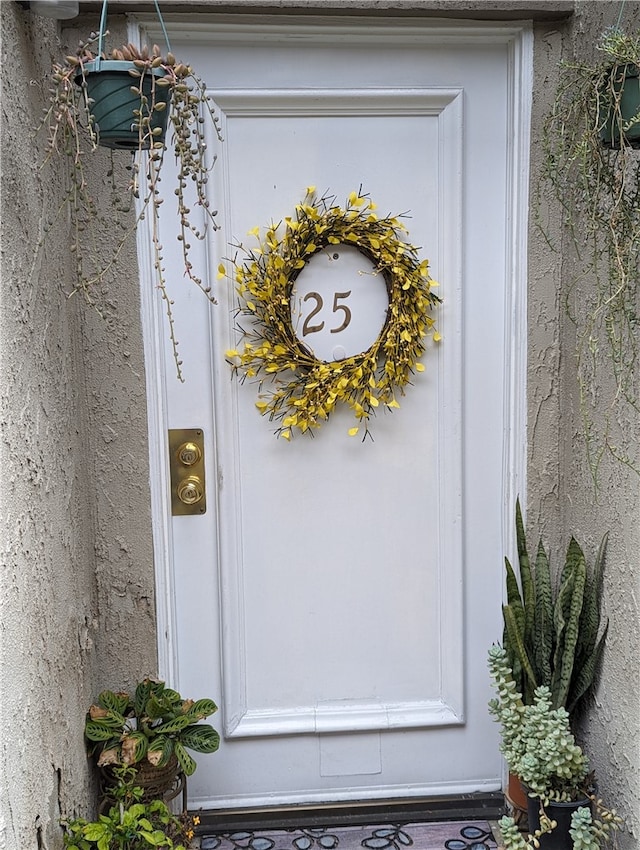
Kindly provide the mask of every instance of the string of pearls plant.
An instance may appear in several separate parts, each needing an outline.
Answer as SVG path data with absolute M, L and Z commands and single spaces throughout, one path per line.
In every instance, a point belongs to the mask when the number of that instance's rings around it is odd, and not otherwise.
M 565 228 L 560 239 L 554 238 L 542 218 L 539 223 L 552 248 L 560 253 L 566 252 L 566 236 L 575 253 L 564 269 L 569 281 L 564 293 L 566 310 L 576 332 L 576 365 L 583 430 L 590 470 L 596 488 L 599 466 L 607 453 L 640 471 L 636 434 L 623 424 L 628 413 L 636 419 L 640 411 L 636 370 L 638 360 L 640 256 L 640 152 L 630 133 L 640 122 L 640 113 L 629 119 L 622 114 L 623 78 L 630 69 L 640 70 L 640 34 L 607 29 L 598 45 L 599 57 L 595 62 L 575 61 L 563 63 L 558 88 L 543 131 L 543 192 L 548 187 L 559 204 Z M 629 82 L 638 88 L 637 77 Z
M 227 359 L 239 380 L 256 379 L 259 396 L 256 406 L 261 414 L 278 423 L 275 434 L 289 441 L 295 433 L 311 433 L 325 422 L 340 403 L 348 405 L 358 423 L 348 431 L 353 437 L 363 429 L 363 439 L 370 435 L 369 421 L 378 411 L 399 408 L 398 399 L 415 374 L 426 369 L 420 360 L 426 349 L 426 338 L 440 339 L 431 314 L 440 300 L 431 289 L 438 285 L 430 277 L 428 260 L 418 258 L 418 249 L 403 238 L 407 231 L 396 216 L 379 216 L 368 195 L 353 191 L 342 209 L 331 196 L 316 197 L 315 187 L 308 188 L 303 202 L 296 206 L 294 215 L 268 227 L 261 237 L 259 227 L 252 231 L 260 243 L 242 259 L 233 259 L 235 283 L 240 300 L 239 315 L 249 322 L 241 325 L 242 346 L 226 352 Z M 385 324 L 374 344 L 364 352 L 337 361 L 321 361 L 298 339 L 292 323 L 291 296 L 296 277 L 313 256 L 329 247 L 341 244 L 355 246 L 374 263 L 377 272 L 384 276 L 389 303 Z M 218 276 L 226 276 L 226 266 L 221 263 Z
M 67 190 L 61 208 L 69 209 L 71 228 L 71 250 L 76 262 L 76 282 L 71 294 L 77 293 L 109 323 L 114 322 L 108 288 L 123 271 L 119 267 L 124 248 L 131 243 L 140 222 L 149 217 L 155 285 L 163 300 L 177 376 L 184 380 L 160 236 L 160 208 L 165 199 L 161 187 L 166 150 L 163 125 L 169 125 L 170 147 L 177 164 L 176 180 L 172 193 L 176 203 L 178 239 L 181 245 L 183 276 L 198 287 L 212 304 L 216 300 L 202 270 L 197 272 L 191 254 L 192 242 L 204 240 L 208 231 L 218 228 L 208 195 L 209 174 L 217 159 L 207 152 L 207 126 L 213 127 L 213 137 L 222 140 L 219 122 L 204 83 L 191 66 L 180 62 L 169 52 L 163 57 L 158 46 L 139 48 L 130 43 L 101 56 L 101 60 L 129 63 L 129 71 L 122 71 L 126 88 L 133 93 L 135 107 L 132 113 L 133 139 L 127 150 L 111 150 L 106 175 L 110 183 L 110 203 L 102 203 L 91 183 L 103 161 L 89 158 L 103 141 L 93 115 L 94 103 L 88 92 L 88 76 L 95 76 L 98 34 L 92 33 L 86 42 L 81 40 L 76 53 L 53 65 L 49 103 L 41 126 L 47 130 L 45 164 L 58 157 L 66 166 Z M 104 207 L 117 211 L 116 222 L 102 218 Z M 109 248 L 105 248 L 104 234 L 108 230 L 115 234 Z M 123 170 L 120 158 L 124 155 L 130 158 L 130 166 Z

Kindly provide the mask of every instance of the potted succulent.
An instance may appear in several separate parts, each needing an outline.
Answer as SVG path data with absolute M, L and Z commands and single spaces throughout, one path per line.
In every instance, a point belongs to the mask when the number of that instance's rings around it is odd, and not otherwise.
M 104 797 L 113 798 L 112 789 L 115 783 L 115 770 L 121 766 L 132 767 L 136 770 L 136 783 L 145 787 L 145 799 L 162 796 L 174 787 L 179 773 L 189 776 L 196 770 L 196 762 L 187 750 L 203 753 L 214 753 L 219 747 L 219 734 L 210 725 L 199 722 L 217 711 L 217 707 L 211 699 L 186 700 L 162 682 L 147 678 L 137 685 L 133 696 L 126 692 L 103 691 L 88 711 L 85 723 L 85 734 L 90 754 L 97 757 L 97 764 L 103 771 Z
M 520 503 L 516 501 L 515 520 L 518 561 L 516 573 L 509 560 L 505 557 L 507 602 L 503 607 L 504 630 L 503 643 L 518 690 L 523 696 L 524 703 L 532 704 L 536 687 L 544 684 L 550 689 L 552 708 L 565 707 L 572 719 L 577 713 L 596 682 L 608 626 L 607 622 L 601 630 L 600 604 L 607 537 L 603 538 L 592 569 L 588 566 L 581 546 L 571 537 L 557 589 L 553 585 L 549 560 L 541 539 L 538 544 L 535 561 L 530 560 Z M 512 806 L 521 812 L 527 812 L 527 801 L 516 776 L 510 776 L 507 797 Z
M 64 832 L 64 847 L 68 850 L 148 850 L 152 847 L 168 850 L 186 850 L 195 834 L 195 827 L 199 822 L 198 816 L 193 817 L 185 813 L 179 817 L 173 815 L 162 800 L 143 801 L 143 788 L 136 785 L 135 771 L 131 768 L 123 767 L 117 769 L 117 781 L 114 791 L 114 802 L 106 814 L 101 814 L 95 822 L 79 817 L 62 821 Z
M 157 46 L 139 48 L 130 43 L 106 52 L 104 48 L 107 0 L 104 1 L 99 32 L 80 42 L 75 53 L 54 64 L 50 82 L 50 102 L 42 123 L 47 132 L 45 163 L 58 159 L 64 166 L 69 180 L 65 203 L 70 213 L 71 241 L 70 249 L 76 259 L 77 277 L 73 292 L 79 292 L 90 306 L 106 316 L 101 293 L 117 275 L 117 262 L 126 243 L 134 241 L 137 225 L 147 219 L 153 249 L 154 283 L 164 304 L 177 374 L 183 380 L 170 297 L 167 291 L 158 214 L 166 194 L 160 189 L 166 150 L 170 150 L 177 163 L 177 177 L 169 192 L 176 202 L 177 237 L 181 246 L 184 277 L 196 285 L 213 304 L 215 299 L 203 271 L 197 271 L 191 253 L 191 241 L 204 239 L 209 229 L 218 229 L 209 195 L 209 174 L 216 160 L 207 150 L 210 138 L 221 140 L 220 126 L 205 85 L 189 64 L 178 61 L 168 49 L 164 55 Z M 102 207 L 110 202 L 120 219 L 125 212 L 131 218 L 113 238 L 113 246 L 106 255 L 101 253 Z M 90 185 L 90 173 L 104 164 L 113 187 L 109 202 L 93 195 Z M 111 149 L 110 160 L 91 158 L 100 145 Z
M 640 241 L 640 160 L 635 149 L 640 145 L 640 32 L 625 33 L 618 26 L 603 33 L 595 60 L 581 59 L 563 63 L 553 103 L 544 124 L 538 222 L 551 248 L 566 257 L 567 245 L 572 243 L 575 254 L 566 272 L 563 300 L 576 332 L 576 366 L 585 445 L 595 487 L 601 462 L 606 455 L 633 466 L 636 444 L 617 424 L 625 412 L 633 415 L 638 405 L 636 366 L 638 357 L 637 310 L 637 283 L 640 273 L 637 245 Z M 547 220 L 546 198 L 556 199 L 556 208 L 564 227 L 555 231 L 555 216 Z
M 489 704 L 489 712 L 501 726 L 501 749 L 510 771 L 519 777 L 528 792 L 529 827 L 532 831 L 531 843 L 546 850 L 582 850 L 599 847 L 601 840 L 610 836 L 623 823 L 615 811 L 607 809 L 595 795 L 594 783 L 587 759 L 571 732 L 568 712 L 562 707 L 552 708 L 550 689 L 543 684 L 536 688 L 532 703 L 525 704 L 515 682 L 505 649 L 494 645 L 489 652 L 489 668 L 496 694 Z M 515 836 L 513 818 L 507 818 L 500 821 L 508 850 L 520 847 Z M 570 830 L 578 831 L 582 837 L 577 843 Z M 585 844 L 587 834 L 591 844 Z

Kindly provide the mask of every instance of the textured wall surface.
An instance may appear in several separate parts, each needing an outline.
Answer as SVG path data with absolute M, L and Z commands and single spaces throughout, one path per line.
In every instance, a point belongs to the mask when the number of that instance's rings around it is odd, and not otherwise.
M 607 454 L 598 472 L 596 490 L 587 458 L 576 371 L 576 342 L 574 326 L 566 314 L 564 298 L 576 267 L 571 241 L 561 229 L 558 206 L 540 184 L 542 122 L 553 100 L 561 60 L 598 60 L 595 44 L 606 27 L 616 23 L 622 9 L 622 24 L 630 31 L 640 28 L 640 16 L 637 4 L 578 2 L 573 20 L 564 24 L 536 26 L 536 76 L 532 130 L 532 207 L 529 274 L 529 407 L 528 524 L 532 542 L 542 535 L 556 565 L 560 569 L 571 534 L 580 542 L 591 565 L 605 531 L 610 533 L 603 596 L 603 613 L 610 623 L 600 684 L 580 737 L 596 772 L 601 796 L 624 815 L 628 829 L 619 839 L 620 848 L 640 847 L 640 560 L 640 476 Z M 637 415 L 625 415 L 613 422 L 612 441 L 624 434 L 625 442 L 640 445 L 640 422 Z M 596 403 L 590 414 L 593 423 L 600 426 L 611 398 L 611 388 L 601 384 L 595 393 Z M 563 246 L 561 257 L 541 238 L 538 221 L 554 236 L 554 243 Z M 575 302 L 581 303 L 580 288 L 593 285 L 586 276 L 575 291 Z M 607 358 L 602 349 L 599 358 Z
M 33 135 L 47 94 L 43 79 L 61 48 L 57 26 L 9 2 L 1 2 L 3 75 L 2 104 L 2 257 L 0 331 L 2 382 L 2 568 L 0 776 L 13 778 L 0 797 L 0 846 L 18 850 L 60 850 L 59 816 L 90 811 L 93 799 L 82 737 L 83 712 L 101 688 L 128 686 L 156 668 L 153 572 L 148 481 L 145 386 L 135 257 L 132 249 L 121 256 L 106 292 L 107 321 L 61 293 L 73 284 L 66 214 L 57 214 L 63 188 L 58 168 L 38 172 L 43 146 Z M 596 500 L 581 441 L 573 358 L 573 332 L 562 305 L 563 263 L 540 236 L 535 216 L 560 237 L 558 206 L 543 194 L 539 205 L 532 204 L 529 303 L 528 523 L 532 538 L 542 534 L 557 563 L 572 532 L 591 554 L 605 531 L 611 531 L 604 606 L 611 625 L 601 685 L 583 733 L 604 795 L 626 815 L 631 829 L 619 842 L 623 850 L 639 847 L 640 739 L 639 532 L 640 480 L 615 462 L 601 468 L 599 504 Z M 557 82 L 559 58 L 592 51 L 600 30 L 619 9 L 619 4 L 578 2 L 574 23 L 563 22 L 568 3 L 534 1 L 523 4 L 540 16 L 547 8 L 558 20 L 536 22 L 531 188 L 536 198 L 540 160 L 540 130 Z M 488 16 L 492 6 L 508 17 L 524 7 L 519 3 L 414 1 L 402 10 Z M 95 153 L 92 190 L 101 201 L 108 196 L 106 153 Z M 109 250 L 109 229 L 123 222 L 103 207 L 98 253 Z M 396 3 L 360 0 L 350 5 L 379 14 Z M 38 245 L 47 220 L 54 222 L 45 248 Z M 621 422 L 621 427 L 638 434 L 638 419 Z M 289 0 L 267 2 L 273 10 L 291 8 Z M 64 40 L 73 44 L 78 34 L 69 27 Z M 299 4 L 312 11 L 313 2 Z
M 567 396 L 573 394 L 572 427 L 564 429 L 563 488 L 564 531 L 579 536 L 594 554 L 603 533 L 610 532 L 603 596 L 604 612 L 610 622 L 600 686 L 583 732 L 585 747 L 596 770 L 601 795 L 624 814 L 629 830 L 620 843 L 621 847 L 638 848 L 640 843 L 640 476 L 606 452 L 598 471 L 595 490 L 588 463 L 572 358 L 566 357 L 563 378 Z M 640 7 L 636 4 L 580 2 L 571 29 L 571 43 L 574 57 L 594 58 L 594 47 L 605 28 L 619 22 L 629 33 L 640 31 Z M 615 415 L 610 427 L 610 440 L 613 445 L 636 447 L 631 460 L 640 467 L 640 421 L 637 412 L 623 409 Z M 606 346 L 602 346 L 599 356 L 605 368 L 600 370 L 597 389 L 589 416 L 605 430 L 604 421 L 616 390 L 605 380 L 611 374 Z M 571 355 L 569 327 L 567 335 L 567 355 Z M 636 266 L 635 286 L 639 283 Z M 638 392 L 638 375 L 634 383 Z
M 102 320 L 62 292 L 71 290 L 73 278 L 66 212 L 58 213 L 64 187 L 57 167 L 40 171 L 43 139 L 33 139 L 46 98 L 46 75 L 60 50 L 56 23 L 32 15 L 11 2 L 0 3 L 3 67 L 15 69 L 2 80 L 2 242 L 0 344 L 2 384 L 2 473 L 0 487 L 2 531 L 0 758 L 0 847 L 10 850 L 54 850 L 61 846 L 60 815 L 89 812 L 94 801 L 83 740 L 84 713 L 101 688 L 126 685 L 156 669 L 153 575 L 148 492 L 145 391 L 142 366 L 135 263 L 120 273 L 111 294 L 118 327 L 110 334 Z M 39 244 L 48 221 L 54 222 L 44 246 Z

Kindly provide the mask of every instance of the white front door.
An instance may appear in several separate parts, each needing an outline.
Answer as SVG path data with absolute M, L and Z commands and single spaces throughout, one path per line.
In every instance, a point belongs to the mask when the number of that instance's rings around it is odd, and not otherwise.
M 170 215 L 163 220 L 166 263 L 187 383 L 176 381 L 162 326 L 148 318 L 149 390 L 158 556 L 158 601 L 161 671 L 185 696 L 215 698 L 222 710 L 213 719 L 223 738 L 218 754 L 198 757 L 198 769 L 189 783 L 190 805 L 219 808 L 463 793 L 501 788 L 501 766 L 496 732 L 485 707 L 490 693 L 485 661 L 487 648 L 500 636 L 503 552 L 522 463 L 525 199 L 530 35 L 526 27 L 451 26 L 413 21 L 273 18 L 170 24 L 173 53 L 196 67 L 208 83 L 221 117 L 224 144 L 211 143 L 218 157 L 211 188 L 221 227 L 202 249 L 220 303 L 212 308 L 195 288 L 183 283 Z M 383 213 L 407 213 L 408 238 L 429 261 L 443 301 L 436 318 L 442 342 L 428 345 L 424 365 L 396 411 L 372 420 L 373 441 L 348 436 L 351 418 L 340 410 L 310 439 L 304 434 L 287 443 L 256 410 L 257 387 L 233 381 L 224 353 L 235 346 L 235 295 L 227 281 L 216 281 L 217 266 L 236 252 L 235 244 L 256 245 L 248 232 L 290 216 L 311 184 L 336 196 L 339 204 L 362 186 Z M 171 518 L 166 483 L 166 428 L 203 428 L 206 454 L 207 513 Z

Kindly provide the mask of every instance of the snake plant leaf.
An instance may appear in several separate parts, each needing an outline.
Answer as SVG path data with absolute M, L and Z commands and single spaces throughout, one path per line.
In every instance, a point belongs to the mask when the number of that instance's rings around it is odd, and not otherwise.
M 160 734 L 149 743 L 147 754 L 147 760 L 156 767 L 163 767 L 167 765 L 174 751 L 174 742 L 170 737 Z
M 558 598 L 559 629 L 557 630 L 558 640 L 554 656 L 554 669 L 552 679 L 553 708 L 566 705 L 573 669 L 580 619 L 583 603 L 586 574 L 586 564 L 583 552 L 578 543 L 572 537 L 569 545 Z
M 524 633 L 524 608 L 516 576 L 512 566 L 507 557 L 505 557 L 506 582 L 507 596 L 507 603 L 513 610 L 518 620 L 522 625 L 521 631 Z
M 525 618 L 524 630 L 525 642 L 528 643 L 532 637 L 534 624 L 535 610 L 534 590 L 529 556 L 527 549 L 526 537 L 519 498 L 516 501 L 516 538 L 518 554 L 520 577 Z
M 209 725 L 204 724 L 202 725 L 197 725 L 186 731 L 180 738 L 181 743 L 186 747 L 197 752 L 206 753 L 211 753 L 218 750 L 220 741 L 219 734 Z
M 533 647 L 536 675 L 539 683 L 550 687 L 552 674 L 551 661 L 553 650 L 553 599 L 550 566 L 548 556 L 540 539 L 536 556 L 534 580 L 535 592 L 535 613 Z
M 524 637 L 525 619 L 524 609 L 516 576 L 509 560 L 505 557 L 507 604 L 512 612 L 516 627 L 523 641 Z M 509 635 L 505 621 L 503 637 L 503 643 L 516 681 L 522 688 L 522 668 L 519 661 L 518 653 Z
M 576 648 L 576 656 L 577 660 L 583 660 L 591 656 L 595 648 L 600 628 L 600 600 L 605 557 L 608 535 L 604 535 L 597 554 L 593 572 L 587 571 L 578 642 Z
M 191 776 L 194 772 L 196 768 L 196 762 L 190 755 L 179 741 L 174 741 L 175 753 L 182 770 L 186 776 Z
M 605 533 L 600 544 L 592 573 L 588 569 L 585 585 L 584 598 L 574 662 L 574 674 L 572 678 L 567 704 L 568 710 L 574 710 L 576 705 L 589 690 L 596 678 L 604 645 L 604 638 L 608 629 L 608 621 L 599 641 L 598 636 L 601 624 L 600 603 L 605 559 L 608 537 Z
M 608 621 L 603 630 L 601 637 L 593 651 L 576 670 L 577 674 L 572 680 L 569 695 L 566 706 L 567 710 L 570 714 L 575 711 L 576 707 L 580 701 L 590 690 L 596 679 L 600 664 L 604 648 L 606 636 L 608 631 Z
M 503 607 L 503 616 L 506 630 L 509 640 L 510 645 L 514 649 L 524 673 L 524 679 L 525 691 L 524 695 L 526 703 L 528 695 L 532 696 L 538 684 L 522 635 L 519 629 L 516 617 L 510 606 L 507 605 Z
M 552 693 L 557 685 L 559 674 L 560 659 L 564 650 L 564 633 L 567 619 L 569 612 L 569 607 L 573 586 L 573 577 L 564 572 L 564 580 L 561 584 L 554 605 L 554 623 L 555 643 L 552 664 L 553 669 L 551 687 Z

